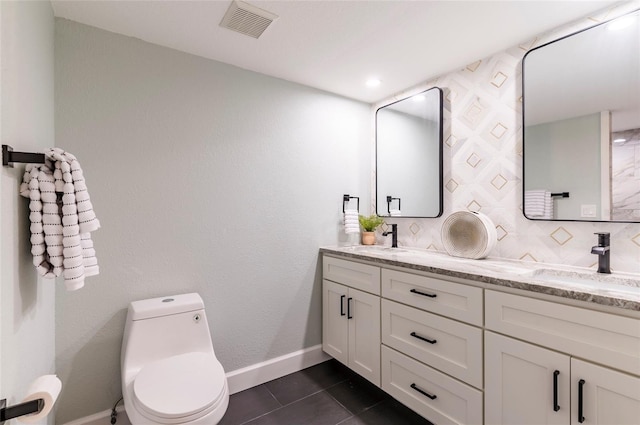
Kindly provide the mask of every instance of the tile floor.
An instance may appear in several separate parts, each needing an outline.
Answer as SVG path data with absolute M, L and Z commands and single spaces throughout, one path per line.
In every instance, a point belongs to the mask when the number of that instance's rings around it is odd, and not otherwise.
M 231 396 L 229 407 L 220 425 L 374 425 L 431 425 L 431 423 L 396 401 L 381 390 L 333 359 L 320 364 L 266 383 Z

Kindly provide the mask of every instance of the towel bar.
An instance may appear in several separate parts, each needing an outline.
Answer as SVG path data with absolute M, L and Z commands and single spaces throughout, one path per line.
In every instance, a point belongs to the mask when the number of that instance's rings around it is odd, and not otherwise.
M 560 192 L 558 193 L 551 193 L 550 196 L 553 197 L 569 198 L 570 196 L 569 192 Z
M 357 210 L 359 213 L 359 197 L 353 196 L 348 195 L 350 194 L 344 194 L 343 197 L 343 213 L 345 213 L 346 205 L 351 199 L 356 199 L 357 201 Z
M 397 200 L 398 202 L 398 211 L 402 210 L 401 209 L 401 200 L 400 198 L 396 198 L 391 196 L 387 196 L 386 198 L 387 204 L 387 210 L 389 214 L 391 214 L 390 207 L 390 205 L 393 200 Z
M 13 163 L 22 163 L 45 164 L 45 155 L 41 153 L 18 152 L 13 150 L 11 146 L 2 144 L 2 162 L 3 166 L 13 168 Z

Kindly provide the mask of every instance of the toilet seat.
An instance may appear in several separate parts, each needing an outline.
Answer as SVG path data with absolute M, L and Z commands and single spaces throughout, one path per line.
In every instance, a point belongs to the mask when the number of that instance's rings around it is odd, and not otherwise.
M 224 399 L 227 389 L 226 377 L 222 366 L 212 353 L 195 352 L 170 357 L 150 364 L 142 368 L 137 375 L 133 384 L 133 399 L 138 411 L 149 420 L 164 424 L 177 424 L 198 419 L 216 409 Z

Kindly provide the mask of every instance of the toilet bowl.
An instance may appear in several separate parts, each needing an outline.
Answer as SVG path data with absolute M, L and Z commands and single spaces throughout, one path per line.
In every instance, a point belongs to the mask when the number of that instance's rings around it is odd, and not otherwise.
M 215 356 L 202 300 L 198 294 L 193 293 L 132 302 L 129 307 L 126 322 L 121 355 L 122 387 L 126 412 L 132 425 L 176 424 L 195 425 L 213 425 L 220 421 L 228 407 L 229 393 L 224 369 Z

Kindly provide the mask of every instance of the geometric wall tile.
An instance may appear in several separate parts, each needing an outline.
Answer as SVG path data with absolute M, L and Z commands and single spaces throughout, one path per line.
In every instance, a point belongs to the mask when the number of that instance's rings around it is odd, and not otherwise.
M 527 253 L 525 254 L 519 258 L 520 260 L 525 261 L 531 261 L 538 262 L 538 261 L 534 256 L 529 253 Z
M 482 211 L 494 221 L 498 239 L 502 241 L 497 256 L 509 259 L 572 265 L 584 267 L 592 266 L 597 260 L 587 248 L 594 244 L 588 235 L 601 229 L 598 224 L 557 222 L 538 220 L 527 220 L 522 214 L 522 155 L 523 150 L 522 117 L 523 104 L 521 67 L 523 56 L 532 48 L 587 28 L 594 25 L 590 17 L 533 38 L 469 65 L 462 69 L 442 75 L 436 82 L 446 96 L 443 133 L 445 141 L 444 160 L 444 212 L 441 218 L 404 219 L 408 246 L 423 247 L 442 252 L 440 229 L 447 215 L 456 210 Z M 601 225 L 614 236 L 619 246 L 611 260 L 617 271 L 640 273 L 640 225 L 632 223 L 609 223 Z M 418 88 L 430 89 L 435 85 L 433 79 L 410 89 L 415 93 Z M 375 166 L 371 180 L 371 199 L 375 198 Z M 626 12 L 618 7 L 614 14 Z
M 555 231 L 550 234 L 550 237 L 560 245 L 563 245 L 574 237 L 574 236 L 561 226 L 555 230 Z
M 490 132 L 495 138 L 500 139 L 502 138 L 508 129 L 505 125 L 501 123 L 497 123 Z
M 497 240 L 500 241 L 505 238 L 508 234 L 508 233 L 501 225 L 497 225 L 496 227 L 497 235 Z
M 500 71 L 498 71 L 494 76 L 492 80 L 491 79 L 491 84 L 498 88 L 500 88 L 508 78 L 509 77 Z
M 477 165 L 481 160 L 481 158 L 476 155 L 477 154 L 473 153 L 467 158 L 466 162 L 472 167 L 475 168 Z
M 479 203 L 474 200 L 467 205 L 467 209 L 472 212 L 478 212 L 480 211 L 482 207 Z
M 479 60 L 471 64 L 467 65 L 466 69 L 471 72 L 475 72 L 481 64 L 483 60 Z
M 450 179 L 446 184 L 445 186 L 448 191 L 452 193 L 455 191 L 458 186 L 458 184 L 454 179 Z
M 501 174 L 497 174 L 491 181 L 491 184 L 498 190 L 502 189 L 507 182 L 507 181 Z

